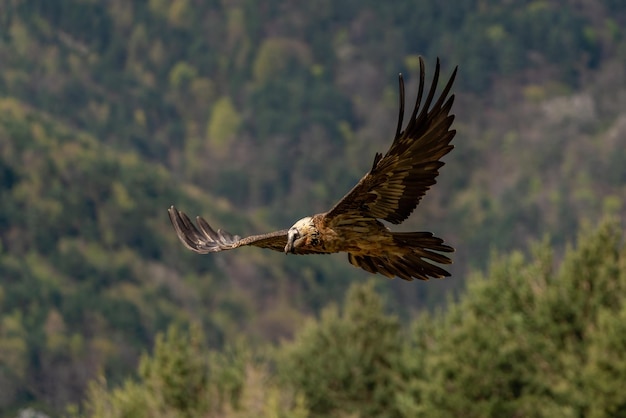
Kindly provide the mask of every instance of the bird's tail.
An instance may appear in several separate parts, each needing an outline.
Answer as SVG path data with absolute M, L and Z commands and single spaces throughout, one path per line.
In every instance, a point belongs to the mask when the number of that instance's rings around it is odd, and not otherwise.
M 405 280 L 439 278 L 450 276 L 448 272 L 442 268 L 431 263 L 434 262 L 440 264 L 452 264 L 451 259 L 442 253 L 449 253 L 454 251 L 453 247 L 443 244 L 443 240 L 428 232 L 395 232 L 391 233 L 394 243 L 400 251 L 390 251 L 385 255 L 377 256 L 348 254 L 350 263 L 372 273 L 380 273 L 391 278 L 396 276 Z

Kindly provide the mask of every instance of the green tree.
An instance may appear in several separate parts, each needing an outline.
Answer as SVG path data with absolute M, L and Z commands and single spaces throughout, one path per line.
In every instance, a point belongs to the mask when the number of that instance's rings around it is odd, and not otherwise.
M 585 230 L 580 235 L 578 248 L 569 250 L 560 269 L 554 272 L 552 253 L 547 244 L 535 246 L 533 259 L 528 259 L 520 253 L 515 253 L 492 266 L 488 279 L 478 277 L 470 281 L 466 295 L 437 320 L 437 324 L 428 334 L 425 368 L 417 394 L 423 402 L 418 408 L 421 416 L 443 416 L 492 417 L 507 416 L 569 417 L 586 416 L 605 402 L 606 411 L 619 411 L 624 405 L 624 397 L 609 389 L 624 377 L 624 358 L 620 351 L 626 340 L 622 325 L 607 320 L 607 315 L 620 317 L 624 308 L 623 295 L 626 290 L 626 255 L 618 225 L 606 221 L 595 233 Z M 606 357 L 598 356 L 600 347 L 607 350 Z M 607 367 L 609 358 L 614 361 Z
M 288 386 L 292 386 L 303 392 L 313 416 L 322 417 L 341 417 L 350 416 L 373 417 L 394 417 L 401 416 L 394 401 L 395 393 L 401 390 L 403 383 L 398 380 L 397 369 L 402 343 L 398 319 L 384 312 L 382 298 L 375 292 L 374 285 L 371 281 L 366 284 L 353 286 L 348 293 L 342 313 L 336 306 L 327 307 L 323 312 L 319 321 L 310 321 L 293 341 L 282 346 L 278 361 L 279 370 Z
M 216 101 L 212 110 L 210 119 L 207 128 L 207 136 L 210 143 L 216 150 L 224 150 L 237 133 L 241 124 L 241 118 L 229 96 L 224 96 Z
M 310 64 L 312 59 L 311 54 L 306 44 L 294 40 L 282 38 L 268 38 L 260 45 L 253 67 L 254 80 L 261 85 L 289 70 L 293 70 L 290 66 L 296 68 L 300 66 L 304 67 Z
M 0 315 L 0 411 L 9 406 L 14 402 L 21 386 L 25 379 L 28 368 L 27 355 L 28 357 L 26 336 L 27 332 L 23 324 L 23 317 L 19 311 L 16 311 L 11 314 Z M 0 286 L 0 302 L 2 302 L 2 289 Z
M 234 346 L 221 352 L 209 352 L 203 342 L 205 337 L 198 326 L 192 326 L 187 332 L 176 326 L 171 326 L 165 334 L 158 334 L 153 355 L 142 355 L 138 380 L 128 380 L 119 388 L 109 389 L 103 378 L 91 384 L 85 406 L 85 415 L 95 418 L 142 417 L 150 418 L 195 417 L 246 418 L 261 417 L 291 418 L 306 418 L 308 413 L 302 396 L 297 396 L 289 388 L 277 386 L 265 365 L 253 359 L 245 345 Z
M 626 382 L 626 304 L 617 312 L 610 309 L 604 309 L 599 313 L 597 326 L 592 327 L 590 331 L 591 340 L 587 350 L 588 362 L 583 370 L 583 387 L 588 395 L 589 403 L 588 416 L 592 418 L 626 416 L 626 395 L 618 382 Z M 626 271 L 623 267 L 622 272 Z

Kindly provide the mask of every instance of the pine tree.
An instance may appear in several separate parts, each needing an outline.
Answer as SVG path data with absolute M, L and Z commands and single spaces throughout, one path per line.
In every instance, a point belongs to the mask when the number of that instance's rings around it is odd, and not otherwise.
M 423 416 L 497 417 L 502 416 L 567 417 L 585 416 L 591 411 L 603 411 L 594 416 L 605 416 L 624 409 L 624 396 L 611 388 L 623 379 L 626 368 L 621 348 L 625 345 L 624 327 L 615 319 L 623 315 L 623 296 L 626 289 L 626 256 L 618 226 L 607 221 L 594 234 L 586 230 L 581 233 L 577 248 L 568 251 L 559 270 L 554 272 L 552 255 L 547 244 L 536 246 L 533 259 L 529 260 L 520 253 L 515 253 L 493 265 L 488 279 L 477 277 L 469 281 L 467 292 L 458 304 L 453 304 L 427 335 L 425 371 L 416 387 L 416 395 L 424 402 L 413 408 Z
M 358 416 L 363 417 L 396 417 L 401 416 L 394 403 L 394 394 L 401 386 L 396 369 L 400 356 L 402 343 L 398 319 L 394 316 L 385 314 L 381 297 L 377 295 L 372 281 L 364 285 L 356 285 L 351 288 L 345 300 L 345 307 L 341 313 L 336 306 L 329 306 L 323 312 L 319 321 L 310 321 L 291 343 L 285 343 L 279 358 L 279 370 L 288 385 L 292 385 L 304 393 L 313 416 L 330 417 Z
M 85 407 L 85 415 L 94 418 L 119 418 L 123 417 L 172 418 L 204 417 L 235 418 L 271 417 L 280 418 L 308 418 L 308 413 L 303 398 L 288 388 L 278 386 L 270 374 L 266 363 L 255 360 L 245 344 L 236 344 L 219 352 L 211 352 L 205 347 L 203 334 L 198 326 L 192 326 L 187 332 L 176 326 L 171 326 L 166 333 L 158 335 L 153 354 L 142 357 L 137 380 L 127 380 L 121 387 L 110 389 L 103 378 L 91 384 Z

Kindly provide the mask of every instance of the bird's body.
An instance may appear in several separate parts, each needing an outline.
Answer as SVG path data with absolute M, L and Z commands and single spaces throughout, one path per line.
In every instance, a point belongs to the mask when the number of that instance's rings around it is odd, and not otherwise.
M 304 240 L 300 246 L 294 247 L 294 251 L 297 255 L 298 251 L 328 253 L 346 252 L 364 255 L 379 251 L 381 247 L 388 248 L 391 243 L 391 232 L 379 221 L 372 218 L 358 218 L 352 219 L 348 222 L 330 224 L 325 221 L 326 212 L 302 219 L 305 227 L 309 223 L 313 226 L 309 229 L 314 232 L 304 235 Z
M 436 102 L 432 105 L 439 75 L 439 60 L 424 106 L 420 107 L 424 86 L 424 64 L 420 57 L 420 83 L 415 108 L 405 129 L 401 130 L 404 113 L 404 82 L 400 75 L 400 109 L 395 138 L 386 155 L 376 154 L 371 169 L 343 199 L 327 212 L 306 217 L 298 221 L 289 229 L 241 238 L 220 230 L 214 231 L 203 218 L 197 217 L 197 228 L 186 215 L 172 206 L 169 210 L 170 219 L 181 241 L 191 250 L 200 253 L 216 252 L 249 245 L 295 254 L 323 254 L 347 252 L 350 263 L 372 273 L 379 273 L 391 278 L 396 276 L 407 280 L 449 276 L 447 271 L 431 263 L 448 264 L 452 261 L 442 253 L 455 251 L 429 232 L 393 232 L 383 224 L 381 219 L 396 225 L 403 222 L 416 207 L 424 194 L 436 181 L 438 170 L 444 163 L 439 160 L 454 147 L 449 144 L 456 132 L 450 129 L 454 116 L 449 114 L 454 96 L 447 97 L 456 73 L 456 69 Z

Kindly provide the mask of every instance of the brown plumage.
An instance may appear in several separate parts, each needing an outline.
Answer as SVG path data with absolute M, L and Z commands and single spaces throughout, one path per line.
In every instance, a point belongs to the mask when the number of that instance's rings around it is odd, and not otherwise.
M 456 75 L 456 67 L 437 101 L 433 103 L 439 78 L 440 65 L 437 59 L 434 77 L 423 105 L 422 101 L 425 85 L 425 73 L 424 62 L 420 56 L 420 83 L 416 102 L 406 128 L 402 131 L 405 97 L 403 77 L 399 76 L 400 108 L 394 141 L 385 155 L 377 153 L 371 169 L 346 196 L 327 212 L 298 220 L 290 229 L 241 238 L 220 230 L 214 231 L 202 217 L 196 217 L 197 226 L 183 213 L 172 206 L 168 212 L 178 236 L 187 248 L 201 254 L 232 249 L 243 246 L 254 246 L 296 254 L 324 254 L 347 251 L 350 263 L 372 273 L 379 273 L 391 278 L 396 276 L 406 280 L 448 277 L 447 271 L 431 263 L 450 264 L 451 260 L 445 254 L 455 250 L 429 232 L 391 232 L 380 220 L 396 224 L 403 222 L 413 211 L 428 189 L 435 184 L 439 169 L 444 164 L 440 159 L 454 148 L 450 143 L 456 132 L 450 128 L 455 116 L 449 114 L 455 97 L 449 94 Z

